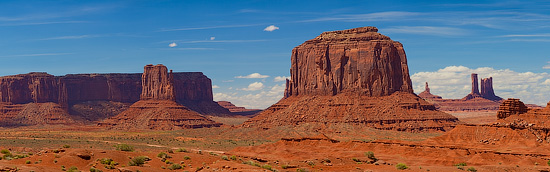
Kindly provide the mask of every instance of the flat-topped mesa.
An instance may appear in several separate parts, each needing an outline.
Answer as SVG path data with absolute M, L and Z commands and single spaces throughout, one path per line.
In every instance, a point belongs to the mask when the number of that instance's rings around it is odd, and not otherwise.
M 167 67 L 161 64 L 154 65 L 150 64 L 144 67 L 144 71 L 142 75 L 142 92 L 140 98 L 142 100 L 152 100 L 150 99 L 159 100 L 175 100 L 175 96 L 173 78 L 172 69 L 169 74 Z
M 482 78 L 481 81 L 481 96 L 484 98 L 495 101 L 499 101 L 503 99 L 502 98 L 498 96 L 496 96 L 494 92 L 493 87 L 492 77 L 488 77 L 490 78 Z
M 32 73 L 0 77 L 0 102 L 8 102 L 17 104 L 32 103 L 57 102 L 58 98 L 57 80 L 54 76 L 46 73 L 40 72 L 30 72 Z
M 285 97 L 303 95 L 334 95 L 342 93 L 365 96 L 386 96 L 398 91 L 413 93 L 406 57 L 402 44 L 392 40 L 388 37 L 376 32 L 378 28 L 372 27 L 363 27 L 353 29 L 338 31 L 324 32 L 319 36 L 296 47 L 292 50 L 290 74 L 291 72 L 291 78 L 288 83 L 285 93 Z

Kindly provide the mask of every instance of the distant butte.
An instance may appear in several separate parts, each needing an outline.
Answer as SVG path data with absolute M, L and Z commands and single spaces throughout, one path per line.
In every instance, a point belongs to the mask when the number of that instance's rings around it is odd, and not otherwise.
M 452 128 L 458 121 L 455 117 L 435 110 L 434 106 L 414 94 L 409 74 L 405 52 L 401 43 L 392 40 L 388 37 L 379 33 L 377 27 L 363 27 L 345 30 L 325 32 L 313 39 L 306 41 L 292 50 L 290 71 L 291 79 L 287 81 L 284 98 L 242 125 L 244 127 L 251 127 L 270 128 L 278 126 L 294 126 L 305 124 L 322 128 L 332 126 L 348 126 L 369 127 L 387 130 L 412 131 L 446 131 Z
M 438 110 L 447 111 L 495 111 L 499 109 L 499 106 L 503 99 L 495 95 L 493 87 L 492 77 L 486 78 L 481 78 L 481 93 L 479 90 L 480 86 L 478 83 L 478 74 L 472 73 L 471 76 L 471 92 L 462 99 L 443 99 L 442 97 L 431 94 L 426 81 L 426 90 L 418 95 L 429 102 L 434 104 Z

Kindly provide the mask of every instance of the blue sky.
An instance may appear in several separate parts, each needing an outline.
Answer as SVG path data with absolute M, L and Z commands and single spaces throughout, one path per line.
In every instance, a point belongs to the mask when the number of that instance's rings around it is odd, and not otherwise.
M 447 98 L 460 98 L 468 93 L 469 72 L 481 72 L 480 77 L 490 77 L 481 75 L 494 75 L 495 93 L 504 97 L 517 97 L 528 103 L 544 104 L 550 100 L 550 76 L 550 1 L 540 1 L 380 1 L 254 1 L 19 1 L 0 1 L 0 76 L 40 71 L 56 75 L 71 73 L 141 73 L 145 64 L 163 64 L 176 71 L 202 71 L 213 80 L 215 99 L 231 101 L 238 105 L 256 108 L 265 108 L 281 98 L 283 83 L 274 78 L 289 76 L 290 56 L 292 48 L 326 31 L 339 30 L 365 26 L 377 26 L 380 32 L 404 44 L 416 93 L 421 92 L 425 81 L 429 81 L 433 92 Z M 265 31 L 271 25 L 278 29 Z M 528 77 L 511 77 L 505 74 Z M 466 87 L 462 81 L 466 79 Z

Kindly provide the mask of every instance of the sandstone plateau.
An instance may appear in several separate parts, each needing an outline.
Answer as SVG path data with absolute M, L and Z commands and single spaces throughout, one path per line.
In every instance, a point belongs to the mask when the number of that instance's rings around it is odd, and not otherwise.
M 0 77 L 0 122 L 2 126 L 13 125 L 32 125 L 41 123 L 20 120 L 28 117 L 39 118 L 49 116 L 53 119 L 63 119 L 61 120 L 35 120 L 47 124 L 72 124 L 74 120 L 83 122 L 88 124 L 114 116 L 125 110 L 133 103 L 138 101 L 142 92 L 142 73 L 128 74 L 121 73 L 101 74 L 68 74 L 64 76 L 55 76 L 44 73 L 31 73 Z M 232 113 L 213 102 L 211 80 L 200 72 L 173 72 L 172 77 L 174 97 L 175 101 L 201 114 L 226 116 Z M 27 113 L 32 109 L 32 114 Z
M 160 65 L 148 65 L 144 67 L 144 72 L 142 75 L 142 93 L 139 101 L 133 104 L 126 110 L 116 116 L 112 117 L 101 122 L 97 125 L 117 129 L 144 129 L 169 130 L 190 128 L 217 127 L 221 125 L 191 110 L 186 107 L 179 104 L 175 101 L 175 97 L 173 77 L 172 71 L 167 72 L 167 66 Z
M 348 30 L 325 32 L 319 36 L 296 47 L 292 50 L 290 74 L 292 79 L 287 80 L 284 98 L 245 123 L 241 126 L 268 128 L 285 125 L 316 124 L 326 127 L 333 125 L 345 124 L 365 126 L 388 130 L 419 131 L 445 131 L 450 129 L 459 121 L 455 117 L 435 110 L 435 107 L 413 94 L 406 56 L 402 44 L 392 40 L 387 36 L 377 33 L 378 29 L 374 27 L 363 27 Z

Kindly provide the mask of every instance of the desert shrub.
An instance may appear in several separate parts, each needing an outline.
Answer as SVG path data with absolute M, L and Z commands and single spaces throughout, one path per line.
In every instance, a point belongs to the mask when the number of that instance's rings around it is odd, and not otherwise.
M 299 168 L 295 171 L 300 172 L 307 172 L 307 170 L 302 168 Z
M 353 161 L 357 162 L 361 162 L 362 161 L 356 158 L 352 158 Z
M 219 155 L 213 152 L 209 152 L 209 154 L 214 156 L 218 156 Z
M 172 164 L 174 163 L 168 160 L 166 160 L 165 163 L 168 164 Z
M 168 169 L 173 170 L 182 169 L 182 166 L 178 164 L 172 164 L 172 165 L 168 167 Z
M 151 160 L 147 157 L 145 156 L 139 156 L 132 158 L 128 164 L 130 166 L 142 166 L 142 165 L 146 163 L 144 162 Z
M 473 167 L 471 167 L 466 170 L 472 172 L 477 172 L 477 170 Z
M 188 156 L 185 156 L 184 159 L 185 160 L 189 160 L 192 159 Z
M 25 161 L 25 164 L 30 164 L 31 162 L 32 161 L 29 160 Z
M 282 170 L 283 169 L 287 169 L 288 167 L 288 165 L 281 165 Z
M 464 170 L 464 166 L 457 166 L 457 169 Z
M 223 160 L 229 161 L 229 158 L 228 157 L 224 155 L 224 156 L 221 157 L 222 161 Z
M 369 152 L 365 152 L 365 156 L 369 157 L 368 158 L 376 161 L 377 160 L 373 152 L 371 151 L 367 151 Z
M 397 169 L 399 170 L 403 170 L 408 169 L 408 166 L 406 164 L 402 163 L 398 163 L 396 166 Z
M 63 145 L 63 148 L 70 148 L 70 145 Z
M 466 166 L 468 165 L 464 162 L 456 164 L 453 166 Z
M 69 172 L 80 172 L 77 167 L 73 166 L 71 167 L 66 171 Z
M 99 160 L 101 164 L 105 164 L 109 165 L 113 160 L 109 158 L 101 158 L 103 159 L 99 159 Z
M 189 152 L 184 148 L 180 148 L 175 151 L 177 152 Z
M 266 164 L 261 167 L 261 168 L 268 169 L 266 170 L 271 170 L 272 168 L 270 165 Z
M 90 170 L 90 172 L 102 172 L 102 170 L 94 168 L 95 167 L 91 167 Z
M 548 160 L 547 163 L 550 167 L 550 160 Z
M 172 149 L 170 149 L 166 152 L 170 153 L 174 153 Z
M 237 160 L 237 159 L 236 155 L 233 155 L 229 158 L 232 160 Z
M 116 151 L 117 150 L 123 151 L 130 152 L 134 151 L 134 147 L 130 145 L 124 144 L 120 144 L 113 146 L 116 147 Z
M 5 154 L 10 154 L 10 151 L 6 149 L 4 149 L 0 151 L 0 153 Z
M 159 152 L 161 153 L 157 154 L 157 157 L 160 158 L 170 158 L 172 157 L 167 154 L 168 153 L 163 152 Z

